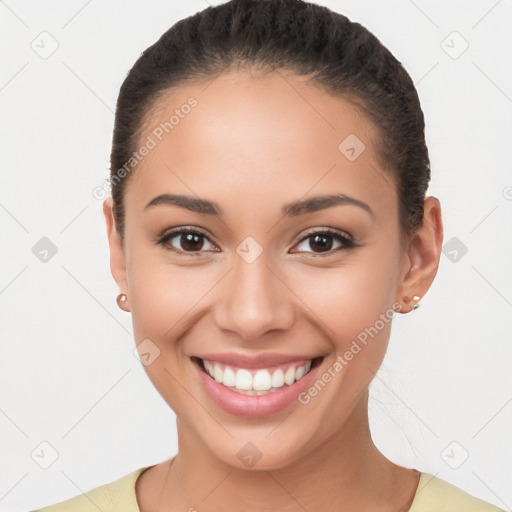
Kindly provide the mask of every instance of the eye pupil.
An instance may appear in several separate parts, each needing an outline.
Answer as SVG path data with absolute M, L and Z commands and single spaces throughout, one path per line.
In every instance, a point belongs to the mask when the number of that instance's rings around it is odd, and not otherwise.
M 191 233 L 186 233 L 181 235 L 181 245 L 185 251 L 193 251 L 201 249 L 204 243 L 202 239 L 202 235 L 199 235 Z
M 313 236 L 313 243 L 318 245 L 316 245 L 316 247 L 327 251 L 331 250 L 333 245 L 332 241 L 332 237 L 330 236 L 318 235 L 318 234 Z M 310 245 L 313 249 L 314 247 L 310 241 Z

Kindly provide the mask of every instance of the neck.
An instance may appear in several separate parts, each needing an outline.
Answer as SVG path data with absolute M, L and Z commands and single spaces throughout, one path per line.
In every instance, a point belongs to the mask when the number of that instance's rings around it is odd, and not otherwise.
M 372 441 L 368 419 L 368 394 L 366 391 L 357 403 L 346 422 L 330 437 L 309 453 L 290 464 L 273 470 L 240 469 L 224 463 L 212 455 L 190 429 L 178 421 L 179 452 L 173 460 L 159 495 L 159 508 L 167 510 L 243 510 L 247 512 L 276 509 L 284 512 L 302 510 L 314 511 L 331 510 L 335 502 L 338 510 L 367 510 L 394 511 L 407 510 L 414 496 L 419 477 L 418 472 L 395 465 L 381 454 Z

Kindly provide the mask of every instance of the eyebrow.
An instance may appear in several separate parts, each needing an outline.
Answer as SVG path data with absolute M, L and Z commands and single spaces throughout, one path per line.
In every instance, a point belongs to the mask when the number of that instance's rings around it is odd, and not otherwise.
M 341 205 L 351 205 L 356 206 L 366 211 L 373 217 L 375 217 L 374 212 L 367 203 L 343 194 L 327 195 L 317 196 L 304 200 L 300 200 L 292 202 L 283 206 L 281 214 L 285 217 L 294 217 L 309 213 L 313 213 L 331 207 Z M 197 213 L 216 216 L 221 216 L 225 213 L 220 206 L 216 202 L 184 195 L 166 194 L 160 194 L 154 198 L 146 205 L 145 210 L 158 205 L 168 205 L 180 207 Z

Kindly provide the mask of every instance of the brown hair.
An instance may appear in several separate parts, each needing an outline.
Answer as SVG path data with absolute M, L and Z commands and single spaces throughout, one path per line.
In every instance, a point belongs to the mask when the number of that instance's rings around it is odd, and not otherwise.
M 189 80 L 213 77 L 233 67 L 254 67 L 265 71 L 288 70 L 300 75 L 311 75 L 310 82 L 357 105 L 379 129 L 380 138 L 378 150 L 385 168 L 390 169 L 397 187 L 400 204 L 400 222 L 404 233 L 411 233 L 422 224 L 423 205 L 430 178 L 429 156 L 424 133 L 424 118 L 415 86 L 402 65 L 366 28 L 327 8 L 299 0 L 233 0 L 218 6 L 210 7 L 176 23 L 140 55 L 122 84 L 117 102 L 111 156 L 111 184 L 116 224 L 121 241 L 124 234 L 124 213 L 123 198 L 129 176 L 119 179 L 119 171 L 132 156 L 137 147 L 144 117 L 157 99 L 170 89 L 178 87 Z

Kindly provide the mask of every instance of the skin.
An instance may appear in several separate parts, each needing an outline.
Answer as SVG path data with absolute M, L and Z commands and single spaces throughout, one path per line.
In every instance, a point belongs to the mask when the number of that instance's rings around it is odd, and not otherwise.
M 200 511 L 237 510 L 325 511 L 337 504 L 340 510 L 408 511 L 418 484 L 419 472 L 393 464 L 380 453 L 372 441 L 368 420 L 368 388 L 385 355 L 390 333 L 389 322 L 308 405 L 295 402 L 281 412 L 262 418 L 242 418 L 223 411 L 209 398 L 189 357 L 206 352 L 279 353 L 325 356 L 317 375 L 324 373 L 360 333 L 393 307 L 406 314 L 412 307 L 405 297 L 424 296 L 437 273 L 442 241 L 440 203 L 433 197 L 426 198 L 423 226 L 402 243 L 398 211 L 399 201 L 392 175 L 381 167 L 376 149 L 378 130 L 351 103 L 304 83 L 303 78 L 279 71 L 256 77 L 245 71 L 232 71 L 203 83 L 193 83 L 168 93 L 148 113 L 140 141 L 193 95 L 199 103 L 139 164 L 130 177 L 125 196 L 126 222 L 124 244 L 117 235 L 110 197 L 104 203 L 113 278 L 128 298 L 125 309 L 131 312 L 136 343 L 149 338 L 162 352 L 145 370 L 159 392 L 176 414 L 179 450 L 175 458 L 153 466 L 139 477 L 135 491 L 142 512 L 196 509 Z M 358 206 L 346 204 L 284 219 L 281 210 L 284 203 L 335 192 L 367 202 L 373 214 Z M 183 194 L 216 201 L 225 213 L 220 219 L 167 204 L 144 209 L 149 201 L 161 193 Z M 171 239 L 167 248 L 153 241 L 165 229 L 189 225 L 204 231 L 212 242 L 200 237 L 202 254 L 177 254 L 168 248 L 187 249 L 182 236 Z M 322 251 L 307 234 L 329 227 L 351 236 L 359 246 L 336 251 L 342 244 L 333 237 L 331 255 L 321 257 Z M 349 161 L 337 147 L 350 134 L 355 134 L 367 147 L 355 161 Z M 248 235 L 254 238 L 264 251 L 249 265 L 235 250 Z M 257 446 L 263 457 L 251 468 L 245 467 L 236 454 L 249 441 Z

